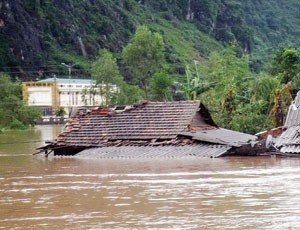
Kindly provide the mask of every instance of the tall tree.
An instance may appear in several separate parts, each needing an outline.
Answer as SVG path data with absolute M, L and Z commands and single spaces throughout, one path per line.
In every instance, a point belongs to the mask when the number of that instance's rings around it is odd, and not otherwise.
M 173 82 L 172 78 L 165 72 L 167 71 L 163 71 L 156 73 L 152 78 L 150 83 L 151 85 L 151 99 L 153 99 L 159 101 L 167 101 L 171 100 L 172 96 L 171 95 L 171 89 L 170 91 Z
M 300 52 L 296 49 L 294 47 L 288 46 L 290 47 L 280 47 L 275 54 L 274 60 L 273 60 L 271 73 L 281 79 L 281 83 L 285 84 L 291 81 L 294 83 L 294 86 L 299 87 L 300 83 L 298 79 L 300 70 Z
M 24 105 L 22 98 L 22 90 L 20 82 L 12 82 L 9 76 L 0 72 L 0 127 L 10 127 L 14 126 L 14 128 L 21 128 L 30 125 L 34 125 L 36 119 L 40 116 L 40 112 L 36 109 Z
M 137 85 L 132 85 L 128 84 L 124 81 L 123 81 L 120 86 L 120 89 L 118 93 L 114 95 L 111 102 L 112 104 L 123 105 L 130 105 L 142 99 L 142 95 L 141 90 Z
M 235 51 L 230 47 L 227 48 L 220 53 L 215 52 L 211 53 L 205 65 L 200 65 L 203 67 L 201 71 L 206 75 L 207 81 L 214 84 L 214 87 L 207 92 L 214 94 L 212 102 L 213 110 L 226 109 L 226 104 L 228 107 L 228 103 L 233 103 L 233 100 L 235 100 L 237 95 L 242 96 L 243 92 L 247 87 L 244 87 L 245 81 L 250 74 L 250 72 L 247 61 L 247 58 L 243 57 L 241 58 L 237 57 Z
M 131 41 L 124 49 L 122 54 L 124 63 L 131 73 L 133 78 L 133 82 L 139 85 L 144 91 L 146 99 L 148 96 L 148 90 L 150 78 L 154 75 L 153 74 L 159 70 L 162 64 L 164 57 L 163 53 L 164 49 L 164 44 L 162 36 L 158 33 L 154 32 L 155 33 L 151 32 L 147 26 L 143 25 L 138 28 L 134 36 Z
M 249 81 L 248 81 L 246 85 L 248 90 L 246 94 L 246 100 L 240 100 L 235 109 L 232 115 L 231 128 L 241 131 L 251 133 L 256 133 L 262 130 L 273 127 L 272 122 L 272 115 L 271 110 L 273 106 L 274 109 L 274 102 L 277 102 L 275 93 L 280 87 L 280 81 L 272 76 L 265 73 L 263 73 L 256 76 Z
M 248 66 L 247 57 L 242 57 L 240 58 L 236 56 L 236 53 L 230 46 L 221 52 L 214 52 L 210 54 L 204 65 L 201 65 L 201 71 L 206 77 L 207 83 L 203 84 L 210 86 L 207 91 L 201 94 L 200 98 L 203 100 L 212 112 L 215 120 L 220 126 L 231 128 L 231 123 L 236 110 L 242 103 L 249 103 L 249 99 L 247 94 L 248 90 L 248 83 L 250 79 L 250 71 Z
M 107 105 L 109 105 L 110 101 L 111 100 L 113 95 L 118 92 L 118 86 L 122 83 L 123 79 L 121 74 L 120 73 L 117 63 L 116 58 L 113 57 L 112 53 L 105 49 L 103 49 L 99 51 L 99 57 L 93 64 L 92 62 L 92 67 L 91 71 L 92 73 L 92 77 L 96 82 L 96 87 L 100 89 L 100 93 L 102 97 L 104 97 L 106 106 Z

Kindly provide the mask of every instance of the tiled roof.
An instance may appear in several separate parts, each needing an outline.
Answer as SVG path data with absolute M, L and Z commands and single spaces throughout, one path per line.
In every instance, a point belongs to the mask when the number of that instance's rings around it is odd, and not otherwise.
M 162 140 L 170 140 L 175 139 L 180 132 L 186 131 L 193 127 L 202 128 L 206 128 L 210 125 L 205 121 L 211 118 L 202 119 L 198 112 L 200 105 L 200 101 L 178 101 L 176 102 L 147 102 L 131 107 L 120 112 L 116 110 L 112 110 L 105 108 L 100 108 L 85 114 L 79 114 L 69 120 L 64 131 L 57 139 L 56 144 L 62 146 L 85 146 L 89 147 L 104 146 L 108 146 L 108 142 L 113 142 L 117 144 L 120 141 L 130 140 L 135 141 L 152 141 L 156 142 Z
M 144 159 L 167 158 L 171 159 L 190 158 L 190 157 L 197 158 L 207 157 L 211 158 L 215 158 L 220 156 L 227 152 L 231 147 L 223 145 L 201 144 L 193 144 L 195 145 L 175 146 L 155 146 L 157 147 L 149 146 L 129 146 L 115 147 L 97 148 L 87 149 L 83 151 L 75 156 L 81 158 L 104 159 Z
M 218 157 L 228 153 L 228 150 L 247 145 L 256 138 L 255 136 L 218 128 L 213 121 L 208 111 L 200 101 L 155 102 L 149 102 L 145 101 L 131 106 L 112 108 L 114 109 L 101 107 L 92 110 L 84 109 L 80 109 L 74 113 L 67 123 L 63 132 L 57 137 L 56 141 L 42 148 L 47 156 L 52 149 L 55 155 L 73 155 L 77 154 L 79 157 L 106 158 L 112 159 L 117 158 L 171 158 L 194 157 Z

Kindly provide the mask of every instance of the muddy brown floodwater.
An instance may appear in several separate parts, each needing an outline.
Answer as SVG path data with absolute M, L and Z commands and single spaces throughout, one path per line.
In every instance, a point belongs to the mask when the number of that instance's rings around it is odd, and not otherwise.
M 297 229 L 300 225 L 300 159 L 266 157 L 238 157 L 211 159 L 195 159 L 173 160 L 169 159 L 141 160 L 101 160 L 70 158 L 55 158 L 51 156 L 47 159 L 42 156 L 31 156 L 35 149 L 44 143 L 40 141 L 53 139 L 60 131 L 61 126 L 40 126 L 28 131 L 14 131 L 0 135 L 0 229 L 281 229 Z

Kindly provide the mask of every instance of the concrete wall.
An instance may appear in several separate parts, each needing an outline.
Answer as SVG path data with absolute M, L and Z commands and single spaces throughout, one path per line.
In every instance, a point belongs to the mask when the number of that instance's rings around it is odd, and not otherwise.
M 28 105 L 31 106 L 52 106 L 52 88 L 50 87 L 31 87 L 33 88 L 28 88 Z

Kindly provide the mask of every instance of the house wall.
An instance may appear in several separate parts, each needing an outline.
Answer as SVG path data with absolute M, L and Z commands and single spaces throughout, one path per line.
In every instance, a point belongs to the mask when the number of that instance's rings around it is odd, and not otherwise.
M 212 119 L 210 114 L 206 107 L 201 103 L 200 104 L 199 109 L 195 114 L 192 119 L 190 126 L 191 130 L 196 130 L 201 129 L 199 130 L 203 129 L 203 127 L 211 126 L 213 127 L 217 127 L 217 126 Z

